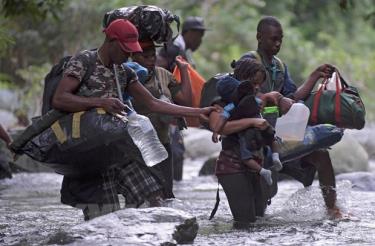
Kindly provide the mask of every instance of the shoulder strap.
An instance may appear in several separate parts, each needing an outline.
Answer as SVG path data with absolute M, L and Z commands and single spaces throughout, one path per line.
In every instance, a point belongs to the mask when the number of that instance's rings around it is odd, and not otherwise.
M 164 91 L 162 87 L 160 79 L 162 77 L 163 79 L 162 73 L 161 75 L 161 70 L 156 68 L 155 69 L 155 80 L 157 84 L 160 96 L 161 95 L 165 94 L 164 93 Z
M 276 56 L 274 56 L 274 57 L 276 61 L 279 65 L 281 69 L 282 72 L 285 73 L 285 68 L 284 64 L 281 60 L 281 59 Z M 254 57 L 257 61 L 262 62 L 262 59 L 260 55 L 257 51 L 251 51 L 249 52 L 253 57 L 254 55 Z
M 285 68 L 284 64 L 281 60 L 281 59 L 276 56 L 274 56 L 275 59 L 280 66 L 282 72 L 285 73 Z

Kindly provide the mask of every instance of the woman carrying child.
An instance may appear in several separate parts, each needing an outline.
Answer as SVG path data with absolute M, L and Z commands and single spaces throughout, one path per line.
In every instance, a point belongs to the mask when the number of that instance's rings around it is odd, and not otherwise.
M 276 173 L 269 170 L 265 169 L 265 163 L 270 162 L 274 170 L 280 170 L 282 166 L 276 154 L 271 157 L 270 148 L 265 148 L 265 139 L 272 143 L 274 138 L 273 133 L 273 129 L 265 119 L 261 118 L 259 114 L 261 106 L 259 100 L 254 96 L 256 91 L 264 80 L 265 76 L 265 71 L 263 66 L 254 59 L 248 58 L 237 61 L 234 69 L 234 73 L 221 78 L 217 84 L 218 93 L 221 94 L 221 99 L 212 104 L 221 109 L 221 112 L 211 112 L 210 117 L 209 124 L 214 133 L 213 140 L 217 142 L 217 135 L 222 134 L 222 150 L 218 158 L 216 166 L 216 173 L 219 182 L 223 188 L 228 200 L 231 211 L 234 218 L 234 226 L 242 228 L 247 226 L 256 220 L 256 216 L 263 216 L 265 208 L 269 202 L 271 197 L 275 195 L 277 191 L 277 183 L 272 181 L 272 177 Z

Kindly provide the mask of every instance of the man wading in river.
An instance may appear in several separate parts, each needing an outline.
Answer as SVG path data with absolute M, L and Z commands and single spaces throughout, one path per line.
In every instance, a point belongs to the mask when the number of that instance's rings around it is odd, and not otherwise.
M 265 93 L 280 107 L 282 111 L 289 108 L 293 102 L 306 99 L 320 78 L 330 77 L 334 71 L 334 66 L 327 64 L 321 65 L 314 71 L 310 75 L 306 81 L 298 88 L 296 86 L 289 75 L 287 67 L 280 59 L 276 57 L 281 47 L 283 36 L 283 31 L 280 23 L 275 17 L 269 16 L 261 19 L 258 24 L 257 29 L 257 33 L 258 47 L 257 51 L 252 51 L 245 54 L 241 58 L 250 57 L 261 61 L 267 70 L 267 80 L 260 89 L 260 93 Z M 320 185 L 328 212 L 332 217 L 337 218 L 341 217 L 340 211 L 336 204 L 335 178 L 331 160 L 327 150 L 321 149 L 314 152 L 294 162 L 286 164 L 281 172 L 289 175 L 301 182 L 306 187 L 311 185 L 314 179 L 315 169 L 317 170 Z M 300 166 L 303 168 L 297 172 L 295 166 Z
M 138 42 L 138 32 L 134 25 L 128 21 L 120 19 L 112 22 L 104 31 L 106 35 L 105 41 L 97 51 L 95 57 L 95 69 L 89 79 L 81 82 L 87 70 L 87 64 L 88 51 L 83 51 L 74 56 L 68 63 L 64 71 L 63 77 L 59 84 L 54 96 L 52 104 L 55 109 L 70 112 L 86 111 L 92 108 L 101 108 L 110 113 L 123 113 L 126 107 L 118 98 L 118 94 L 116 86 L 114 69 L 117 68 L 122 91 L 126 91 L 137 101 L 143 102 L 150 111 L 178 116 L 200 116 L 207 115 L 215 108 L 191 108 L 174 105 L 155 98 L 141 85 L 134 71 L 127 67 L 119 66 L 129 58 L 133 52 L 141 52 L 142 50 Z M 104 170 L 96 176 L 76 178 L 64 176 L 61 192 L 61 199 L 62 203 L 81 208 L 86 220 L 120 209 L 118 194 L 122 194 L 126 199 L 126 203 L 136 207 L 149 200 L 151 206 L 156 206 L 162 197 L 162 187 L 144 163 L 138 161 L 127 153 L 125 153 L 123 163 Z

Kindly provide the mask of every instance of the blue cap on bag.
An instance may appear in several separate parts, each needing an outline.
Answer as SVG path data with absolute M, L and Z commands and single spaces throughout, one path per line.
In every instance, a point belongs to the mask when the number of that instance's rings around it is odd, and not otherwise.
M 129 62 L 123 63 L 123 66 L 126 66 L 134 70 L 138 77 L 139 81 L 143 84 L 145 83 L 148 76 L 148 71 L 147 69 L 136 62 L 131 61 Z

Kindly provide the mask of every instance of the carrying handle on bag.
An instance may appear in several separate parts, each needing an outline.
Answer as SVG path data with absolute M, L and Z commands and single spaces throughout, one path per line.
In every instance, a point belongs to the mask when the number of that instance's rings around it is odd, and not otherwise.
M 341 94 L 348 86 L 348 85 L 342 77 L 337 69 L 335 70 L 336 74 L 336 78 L 335 83 L 336 83 L 335 104 L 335 117 L 336 125 L 340 127 L 341 121 L 341 117 L 340 119 L 341 111 Z M 323 91 L 327 90 L 328 78 L 325 78 L 322 83 L 322 85 L 317 92 L 314 97 L 313 101 L 313 105 L 311 115 L 311 120 L 312 124 L 317 124 L 318 120 L 318 112 L 319 108 L 320 98 L 323 92 Z
M 315 95 L 314 94 L 312 110 L 311 115 L 311 123 L 315 125 L 318 121 L 318 112 L 320 99 L 321 95 L 323 92 L 324 89 L 325 91 L 327 86 L 328 80 L 328 78 L 324 78 L 324 79 L 322 82 L 320 87 Z
M 347 83 L 342 80 L 341 78 L 342 78 L 338 70 L 336 69 L 336 86 L 335 105 L 335 117 L 336 125 L 339 126 L 341 125 L 341 117 L 340 119 L 341 111 L 341 102 L 340 97 L 341 99 L 341 94 L 344 90 L 344 89 L 348 87 Z

